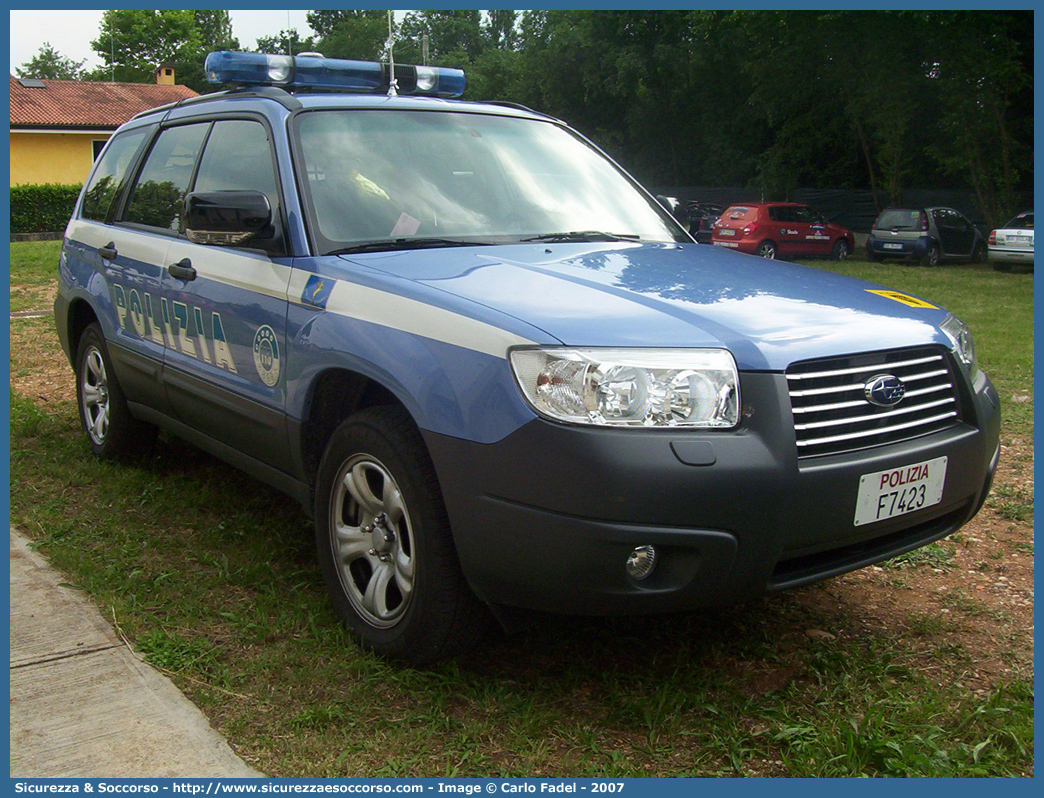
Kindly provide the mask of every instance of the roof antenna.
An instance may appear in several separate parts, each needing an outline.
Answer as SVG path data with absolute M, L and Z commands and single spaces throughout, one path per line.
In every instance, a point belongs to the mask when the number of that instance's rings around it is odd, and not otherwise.
M 388 97 L 397 97 L 398 93 L 394 67 L 393 45 L 394 41 L 393 24 L 393 17 L 392 10 L 387 10 L 389 35 L 388 38 L 388 50 L 390 67 L 389 74 L 389 80 Z

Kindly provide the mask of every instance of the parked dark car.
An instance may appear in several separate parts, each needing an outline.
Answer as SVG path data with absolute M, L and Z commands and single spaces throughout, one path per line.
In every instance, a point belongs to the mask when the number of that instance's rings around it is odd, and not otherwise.
M 930 207 L 926 208 L 888 208 L 881 212 L 874 224 L 866 245 L 868 260 L 874 261 L 889 257 L 918 261 L 929 266 L 935 266 L 947 260 L 969 260 L 976 263 L 985 262 L 987 255 L 987 244 L 979 230 L 960 212 L 948 207 Z
M 826 220 L 824 216 L 808 206 L 794 203 L 761 202 L 735 204 L 730 206 L 713 225 L 712 244 L 771 259 L 816 256 L 829 256 L 836 260 L 845 260 L 854 249 L 854 236 L 849 230 Z
M 701 244 L 712 244 L 712 230 L 714 224 L 724 211 L 724 206 L 716 204 L 698 201 L 690 201 L 685 203 L 689 225 L 689 233 Z

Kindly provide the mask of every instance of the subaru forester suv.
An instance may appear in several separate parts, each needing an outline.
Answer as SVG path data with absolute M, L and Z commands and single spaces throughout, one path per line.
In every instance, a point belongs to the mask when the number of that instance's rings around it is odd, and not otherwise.
M 102 458 L 133 454 L 164 429 L 228 461 L 300 502 L 315 518 L 318 557 L 335 607 L 365 647 L 415 664 L 465 651 L 506 608 L 574 614 L 658 613 L 724 604 L 840 574 L 927 544 L 956 530 L 983 505 L 998 458 L 999 398 L 977 362 L 970 332 L 961 321 L 929 301 L 841 276 L 698 245 L 650 195 L 596 147 L 558 120 L 520 107 L 456 101 L 465 83 L 459 70 L 224 52 L 207 57 L 209 79 L 240 87 L 140 114 L 114 134 L 86 182 L 62 242 L 56 310 L 58 335 L 74 369 L 80 415 L 90 447 Z

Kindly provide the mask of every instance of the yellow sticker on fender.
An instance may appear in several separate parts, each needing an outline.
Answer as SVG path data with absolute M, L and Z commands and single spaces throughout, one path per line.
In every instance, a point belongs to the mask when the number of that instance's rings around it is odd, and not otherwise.
M 920 299 L 892 290 L 883 290 L 865 289 L 870 293 L 876 294 L 915 308 L 938 309 L 938 307 Z

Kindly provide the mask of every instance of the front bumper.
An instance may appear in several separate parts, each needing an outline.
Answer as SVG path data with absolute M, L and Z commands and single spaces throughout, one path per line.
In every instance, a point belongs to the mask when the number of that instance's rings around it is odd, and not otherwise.
M 965 422 L 944 431 L 910 441 L 847 454 L 798 460 L 784 377 L 780 374 L 742 374 L 744 406 L 756 408 L 738 429 L 724 434 L 575 427 L 536 419 L 497 444 L 483 445 L 429 433 L 425 436 L 438 473 L 464 574 L 477 594 L 488 603 L 574 614 L 618 614 L 664 612 L 733 603 L 770 591 L 797 586 L 885 559 L 952 533 L 973 516 L 984 500 L 997 462 L 999 426 L 996 392 L 983 375 L 970 395 Z M 853 524 L 859 476 L 944 456 L 950 458 L 941 503 L 914 513 L 858 528 Z M 640 582 L 628 576 L 624 564 L 633 547 L 655 545 L 660 556 L 654 574 Z

